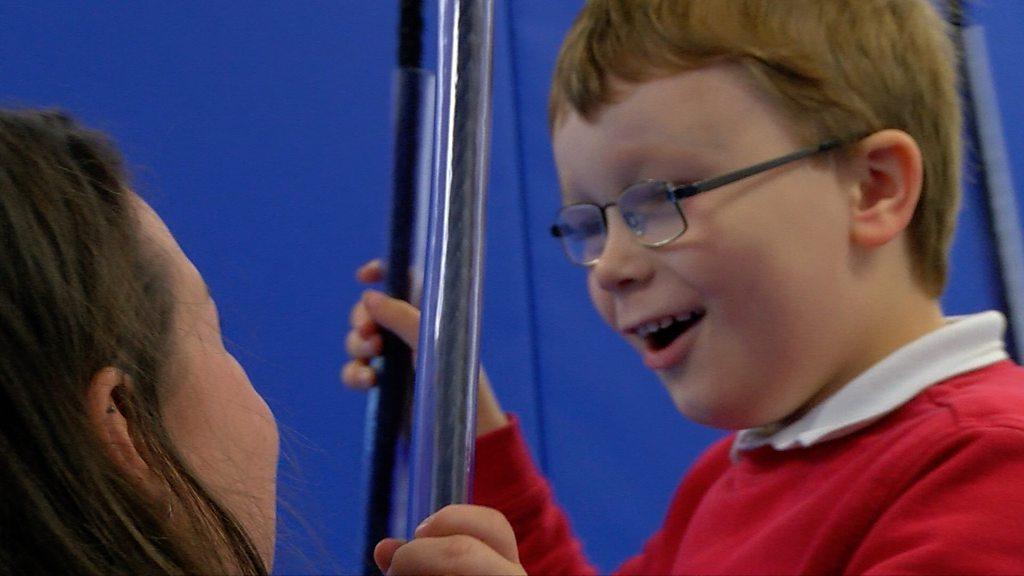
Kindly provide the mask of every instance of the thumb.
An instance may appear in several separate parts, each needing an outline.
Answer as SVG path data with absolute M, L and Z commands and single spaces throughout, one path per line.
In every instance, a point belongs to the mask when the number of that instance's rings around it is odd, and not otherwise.
M 381 327 L 395 334 L 411 348 L 414 352 L 418 345 L 420 314 L 419 310 L 407 302 L 390 297 L 383 293 L 373 290 L 367 290 L 363 296 L 363 303 L 372 320 Z
M 386 574 L 392 563 L 393 557 L 395 553 L 406 541 L 393 538 L 385 538 L 375 546 L 373 554 L 374 560 L 382 574 Z

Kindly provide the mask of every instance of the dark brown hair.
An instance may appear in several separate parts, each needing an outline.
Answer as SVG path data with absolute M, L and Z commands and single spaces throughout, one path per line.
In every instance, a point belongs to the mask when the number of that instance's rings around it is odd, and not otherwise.
M 589 0 L 567 35 L 559 55 L 549 100 L 550 127 L 556 130 L 570 110 L 591 121 L 618 97 L 613 79 L 635 84 L 723 61 L 740 63 L 763 91 L 791 116 L 796 133 L 809 146 L 824 138 L 844 138 L 888 128 L 901 129 L 913 137 L 922 151 L 925 184 L 907 236 L 917 281 L 930 296 L 940 295 L 947 279 L 947 256 L 959 206 L 962 156 L 960 101 L 957 89 L 955 49 L 946 23 L 929 0 Z
M 139 235 L 135 205 L 119 155 L 107 138 L 56 112 L 0 111 L 0 458 L 0 574 L 27 574 L 266 573 L 266 567 L 241 525 L 213 499 L 177 453 L 163 425 L 160 410 L 166 359 L 171 355 L 170 330 L 174 301 L 160 258 Z M 115 399 L 148 466 L 166 483 L 169 502 L 153 502 L 109 460 L 85 412 L 86 391 L 93 376 L 108 365 L 122 370 L 130 384 L 115 389 Z

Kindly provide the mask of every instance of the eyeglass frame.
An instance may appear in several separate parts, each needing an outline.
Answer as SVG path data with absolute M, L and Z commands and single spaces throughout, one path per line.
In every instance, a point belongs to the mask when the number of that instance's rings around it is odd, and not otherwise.
M 633 183 L 623 188 L 614 202 L 601 204 L 583 202 L 571 204 L 560 208 L 556 217 L 556 221 L 566 209 L 576 206 L 588 205 L 597 207 L 601 214 L 606 238 L 608 233 L 608 225 L 607 208 L 617 205 L 622 196 L 630 189 L 640 184 L 659 183 L 666 185 L 666 194 L 672 197 L 672 202 L 682 222 L 681 230 L 670 238 L 652 243 L 637 240 L 643 247 L 654 248 L 664 246 L 682 236 L 688 230 L 688 223 L 679 202 L 685 199 L 756 175 L 790 163 L 836 149 L 863 137 L 848 139 L 830 139 L 816 146 L 801 149 L 777 158 L 762 162 L 717 176 L 686 184 L 677 184 L 661 180 L 644 180 Z M 574 264 L 587 267 L 595 265 L 600 258 L 600 254 L 592 260 L 585 262 L 578 262 L 572 257 L 563 240 L 561 244 L 568 260 Z M 553 238 L 564 238 L 563 233 L 558 224 L 554 224 L 548 229 Z M 633 230 L 627 219 L 626 224 Z

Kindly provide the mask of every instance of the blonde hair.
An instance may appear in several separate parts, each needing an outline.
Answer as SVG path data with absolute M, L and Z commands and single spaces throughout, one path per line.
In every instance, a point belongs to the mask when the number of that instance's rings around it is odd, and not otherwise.
M 549 101 L 549 127 L 557 129 L 570 110 L 590 121 L 617 97 L 612 80 L 638 83 L 723 61 L 741 63 L 758 85 L 793 119 L 796 133 L 809 146 L 821 138 L 848 137 L 888 128 L 901 129 L 913 137 L 922 151 L 925 178 L 920 200 L 907 232 L 915 276 L 928 295 L 939 296 L 946 284 L 948 251 L 959 205 L 962 151 L 960 101 L 957 88 L 956 52 L 947 23 L 928 0 L 589 0 L 577 18 L 560 50 Z

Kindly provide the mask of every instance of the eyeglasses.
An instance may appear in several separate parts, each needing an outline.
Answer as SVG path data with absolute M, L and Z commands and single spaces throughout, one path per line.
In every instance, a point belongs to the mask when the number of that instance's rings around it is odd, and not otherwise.
M 652 248 L 666 245 L 686 232 L 688 225 L 680 204 L 681 200 L 706 192 L 790 163 L 840 147 L 850 140 L 833 139 L 813 147 L 802 149 L 784 156 L 725 174 L 691 183 L 679 185 L 667 181 L 647 180 L 630 185 L 621 192 L 616 202 L 601 205 L 590 203 L 579 203 L 561 207 L 550 231 L 552 236 L 560 239 L 567 258 L 573 263 L 585 266 L 596 264 L 605 246 L 608 233 L 607 208 L 617 206 L 621 215 L 639 243 Z

